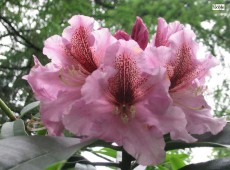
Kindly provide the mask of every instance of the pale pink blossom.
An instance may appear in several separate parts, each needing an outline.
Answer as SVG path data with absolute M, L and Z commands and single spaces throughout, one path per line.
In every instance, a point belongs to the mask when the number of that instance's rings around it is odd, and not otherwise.
M 127 41 L 131 39 L 135 40 L 143 50 L 147 47 L 148 43 L 148 39 L 149 35 L 148 30 L 142 19 L 140 17 L 136 17 L 136 21 L 133 26 L 132 29 L 131 35 L 127 34 L 125 31 L 119 30 L 115 33 L 114 37 L 118 39 L 119 41 L 119 39 L 123 39 Z
M 73 17 L 69 20 L 70 26 L 63 31 L 63 36 L 54 35 L 46 40 L 44 50 L 43 48 L 43 53 L 49 57 L 52 61 L 45 66 L 42 66 L 39 62 L 37 58 L 35 58 L 35 65 L 27 76 L 24 77 L 29 83 L 35 95 L 36 99 L 41 101 L 40 107 L 41 119 L 51 135 L 60 135 L 64 128 L 62 121 L 62 116 L 71 109 L 72 104 L 81 97 L 80 90 L 85 81 L 85 78 L 98 68 L 104 59 L 104 55 L 106 48 L 116 40 L 110 33 L 108 29 L 104 28 L 98 30 L 94 30 L 94 19 L 86 16 L 78 15 Z
M 183 25 L 178 22 L 167 24 L 163 18 L 158 19 L 157 31 L 154 35 L 152 42 L 148 45 L 148 30 L 141 18 L 137 17 L 130 35 L 123 31 L 117 31 L 113 37 L 107 28 L 94 29 L 94 18 L 78 15 L 72 17 L 69 21 L 70 25 L 63 32 L 62 36 L 54 35 L 46 40 L 43 52 L 52 61 L 44 66 L 34 57 L 35 64 L 28 75 L 24 76 L 32 88 L 37 100 L 41 101 L 40 110 L 42 120 L 50 135 L 61 135 L 65 128 L 77 136 L 100 139 L 110 142 L 114 142 L 121 146 L 142 165 L 155 165 L 163 161 L 165 154 L 165 146 L 164 135 L 169 133 L 172 140 L 181 140 L 187 142 L 193 142 L 197 140 L 190 134 L 202 134 L 206 132 L 216 134 L 222 130 L 226 123 L 223 118 L 214 119 L 210 112 L 211 108 L 206 102 L 203 95 L 205 78 L 211 68 L 218 64 L 210 53 L 203 59 L 197 59 L 198 44 L 194 40 L 196 35 L 190 30 L 186 30 Z
M 162 46 L 169 46 L 169 42 L 168 41 L 170 37 L 170 36 L 179 31 L 183 30 L 184 26 L 177 21 L 173 22 L 169 24 L 168 25 L 164 18 L 158 18 L 158 23 L 156 32 L 153 36 L 152 41 L 152 45 L 157 47 Z
M 190 30 L 184 30 L 172 29 L 178 31 L 171 31 L 175 33 L 169 35 L 167 31 L 165 33 L 161 31 L 160 37 L 156 36 L 156 42 L 155 46 L 149 46 L 146 50 L 146 58 L 148 61 L 148 65 L 153 67 L 160 64 L 166 68 L 171 83 L 169 89 L 169 93 L 173 100 L 174 106 L 180 108 L 184 113 L 186 117 L 187 123 L 186 127 L 187 131 L 191 134 L 202 134 L 206 132 L 210 132 L 216 134 L 221 131 L 226 124 L 226 121 L 222 118 L 214 118 L 211 114 L 211 109 L 206 102 L 202 94 L 204 87 L 204 78 L 208 73 L 211 68 L 215 66 L 218 62 L 214 59 L 212 55 L 208 54 L 206 56 L 204 59 L 198 59 L 197 54 L 198 48 L 198 44 L 194 40 L 196 35 Z M 161 25 L 165 25 L 165 22 L 161 21 Z M 173 24 L 177 26 L 174 28 L 179 28 L 177 24 Z M 170 30 L 168 26 L 166 30 Z
M 135 41 L 131 40 L 128 41 L 120 40 L 108 48 L 106 52 L 104 65 L 87 77 L 86 82 L 81 90 L 84 99 L 75 103 L 70 111 L 64 115 L 64 124 L 66 128 L 76 135 L 84 135 L 93 138 L 98 138 L 110 142 L 115 142 L 119 145 L 124 147 L 127 152 L 137 159 L 140 164 L 145 165 L 156 164 L 160 162 L 164 159 L 164 142 L 163 135 L 171 132 L 171 137 L 175 139 L 180 139 L 188 141 L 194 141 L 194 138 L 189 135 L 185 130 L 186 122 L 184 113 L 180 109 L 172 107 L 172 102 L 168 94 L 169 82 L 164 68 L 156 66 L 147 72 L 143 72 L 141 67 L 139 67 L 138 62 L 140 58 L 144 59 L 143 51 Z

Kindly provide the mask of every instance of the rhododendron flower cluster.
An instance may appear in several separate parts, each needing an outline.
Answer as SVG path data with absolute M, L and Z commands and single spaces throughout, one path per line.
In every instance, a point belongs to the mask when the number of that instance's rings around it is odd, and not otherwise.
M 170 134 L 172 140 L 181 140 L 187 142 L 193 142 L 197 140 L 191 134 L 202 134 L 208 132 L 216 134 L 222 130 L 227 122 L 222 118 L 213 118 L 210 112 L 211 108 L 204 99 L 203 92 L 205 88 L 205 78 L 208 74 L 210 69 L 218 63 L 211 54 L 207 54 L 203 59 L 198 59 L 198 45 L 195 41 L 195 35 L 193 31 L 185 28 L 179 21 L 168 24 L 163 18 L 159 18 L 156 32 L 150 42 L 147 28 L 140 17 L 137 17 L 130 35 L 121 29 L 112 35 L 107 28 L 95 29 L 95 22 L 93 18 L 80 15 L 72 17 L 69 21 L 70 26 L 64 29 L 62 36 L 54 35 L 46 40 L 43 52 L 52 61 L 44 66 L 34 56 L 35 65 L 31 70 L 29 74 L 24 77 L 31 86 L 37 100 L 41 101 L 40 108 L 41 118 L 50 135 L 61 135 L 65 128 L 77 136 L 84 136 L 88 138 L 94 138 L 116 143 L 121 146 L 142 165 L 158 164 L 164 159 L 165 153 L 164 149 L 165 145 L 164 134 Z

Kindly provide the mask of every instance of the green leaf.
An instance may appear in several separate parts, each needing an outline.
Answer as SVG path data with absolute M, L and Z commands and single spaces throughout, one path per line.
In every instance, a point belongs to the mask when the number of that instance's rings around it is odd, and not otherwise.
M 40 103 L 40 101 L 35 101 L 37 102 L 33 102 L 27 105 L 21 110 L 20 114 L 20 118 L 21 118 L 31 111 L 32 110 L 38 107 Z
M 116 158 L 117 156 L 117 152 L 115 150 L 108 148 L 103 148 L 98 151 L 93 151 L 96 153 L 97 153 L 109 156 L 113 158 Z
M 51 165 L 44 169 L 47 170 L 61 170 L 61 169 L 66 162 L 67 161 L 62 161 L 55 163 Z
M 17 120 L 12 122 L 8 122 L 4 123 L 1 129 L 1 138 L 4 138 L 16 136 L 23 136 L 27 135 L 26 131 L 25 130 L 25 126 L 23 120 L 19 119 Z
M 194 137 L 198 139 L 198 141 L 193 143 L 187 143 L 179 141 L 171 141 L 166 143 L 165 151 L 177 149 L 191 148 L 194 147 L 230 147 L 230 123 L 228 122 L 224 129 L 220 133 L 216 135 L 212 135 L 211 133 L 207 133 L 202 135 L 194 135 Z
M 147 166 L 145 170 L 169 170 L 169 169 L 161 165 L 156 165 L 158 166 Z
M 177 170 L 182 167 L 186 165 L 185 162 L 185 158 L 186 160 L 189 156 L 187 154 L 183 153 L 178 153 L 178 151 L 170 151 L 166 153 L 166 158 L 164 163 L 162 163 L 162 167 L 158 168 L 160 167 L 158 166 L 157 165 L 158 169 L 167 169 L 166 167 L 170 168 L 172 170 Z
M 170 161 L 171 165 L 173 170 L 177 170 L 182 167 L 186 165 L 183 161 L 175 156 L 171 158 Z
M 90 144 L 95 141 L 88 141 L 80 143 L 80 140 L 75 138 L 56 137 L 44 136 L 19 136 L 15 137 L 7 138 L 0 140 L 0 169 L 3 170 L 40 170 L 45 168 L 51 164 L 64 160 L 68 159 L 72 155 L 78 150 Z
M 229 157 L 227 158 L 223 158 L 210 161 L 206 162 L 199 163 L 195 164 L 191 164 L 184 167 L 178 170 L 229 170 L 230 168 L 230 159 Z
M 96 170 L 96 168 L 92 165 L 88 165 L 77 163 L 76 166 L 75 166 L 77 170 Z

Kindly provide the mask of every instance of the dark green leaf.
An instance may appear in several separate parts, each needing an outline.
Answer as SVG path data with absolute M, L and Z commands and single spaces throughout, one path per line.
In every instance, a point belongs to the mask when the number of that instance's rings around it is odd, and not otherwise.
M 227 123 L 226 127 L 220 133 L 216 135 L 212 135 L 211 133 L 207 133 L 202 135 L 194 135 L 194 137 L 198 139 L 198 141 L 193 143 L 188 143 L 177 141 L 171 141 L 166 143 L 166 144 L 165 150 L 182 149 L 186 148 L 199 147 L 229 147 L 230 145 L 230 123 Z
M 32 110 L 38 107 L 40 103 L 40 101 L 35 101 L 37 102 L 33 102 L 27 105 L 21 110 L 20 115 L 21 118 L 31 111 Z
M 17 137 L 13 137 L 0 140 L 0 170 L 4 170 L 8 169 L 13 170 L 40 170 L 45 168 L 49 165 L 59 161 L 66 160 L 78 150 L 92 143 L 94 141 L 88 141 L 80 143 L 79 139 L 73 138 L 58 137 L 42 136 L 19 136 Z
M 8 122 L 4 123 L 1 129 L 1 138 L 13 137 L 14 136 L 22 136 L 27 135 L 27 134 L 25 130 L 25 126 L 23 120 L 19 119 L 13 122 Z
M 180 169 L 181 170 L 230 170 L 230 159 L 229 157 L 227 158 L 218 159 L 206 162 L 201 163 L 193 164 L 188 165 Z

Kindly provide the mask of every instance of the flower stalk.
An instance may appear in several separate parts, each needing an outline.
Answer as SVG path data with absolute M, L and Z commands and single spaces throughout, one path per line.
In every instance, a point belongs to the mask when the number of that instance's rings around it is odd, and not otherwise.
M 0 97 L 0 107 L 9 119 L 12 121 L 16 120 L 16 118 L 13 112 L 12 110 L 11 112 L 11 110 L 4 102 Z
M 122 161 L 120 165 L 121 165 L 121 170 L 131 170 L 132 168 L 132 164 L 131 164 L 134 159 L 134 158 L 123 149 L 122 152 Z

